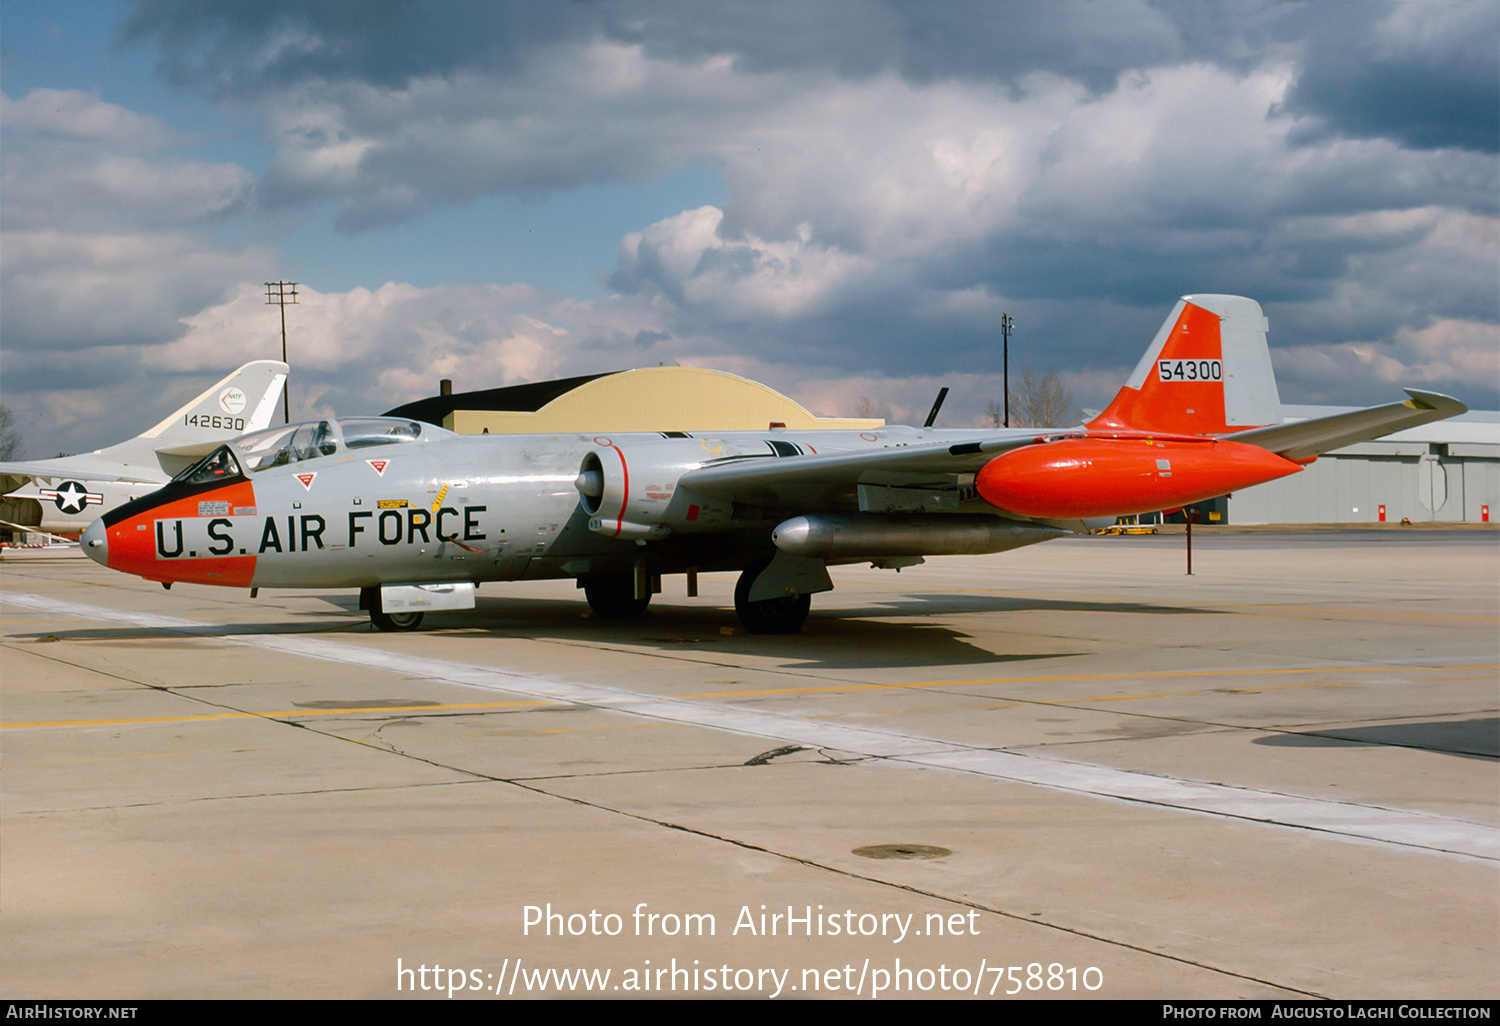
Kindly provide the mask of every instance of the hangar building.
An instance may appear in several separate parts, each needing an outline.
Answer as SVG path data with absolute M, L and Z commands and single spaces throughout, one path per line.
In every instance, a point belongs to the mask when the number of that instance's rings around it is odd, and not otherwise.
M 413 418 L 465 434 L 500 433 L 570 433 L 646 431 L 713 431 L 766 430 L 769 425 L 793 429 L 867 429 L 885 424 L 881 419 L 821 418 L 767 386 L 730 373 L 691 367 L 672 366 L 644 368 L 462 393 L 449 392 L 394 408 L 387 415 Z
M 1399 432 L 1378 441 L 1363 443 L 1325 454 L 1300 473 L 1232 494 L 1227 502 L 1227 522 L 1241 524 L 1299 523 L 1460 522 L 1500 522 L 1500 411 L 1472 411 L 1458 417 Z M 1342 413 L 1353 408 L 1286 405 L 1282 410 L 1287 421 Z

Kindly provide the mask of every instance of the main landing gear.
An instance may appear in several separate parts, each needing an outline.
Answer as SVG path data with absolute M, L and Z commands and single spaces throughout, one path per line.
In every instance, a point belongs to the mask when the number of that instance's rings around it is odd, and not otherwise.
M 410 611 L 386 613 L 382 608 L 380 588 L 376 587 L 361 588 L 359 608 L 367 610 L 372 624 L 379 630 L 385 632 L 402 632 L 416 630 L 423 622 L 424 613 L 420 611 Z
M 370 617 L 372 624 L 379 630 L 389 632 L 411 631 L 417 629 L 423 621 L 424 614 L 420 612 L 385 613 L 375 610 L 370 610 Z
M 757 601 L 750 601 L 750 594 L 755 581 L 769 564 L 762 564 L 746 569 L 740 576 L 735 589 L 735 610 L 747 632 L 759 634 L 786 634 L 799 632 L 810 613 L 811 594 L 795 594 Z
M 643 613 L 649 604 L 651 596 L 649 590 L 644 597 L 636 597 L 635 579 L 630 574 L 585 580 L 583 587 L 588 604 L 595 614 L 604 619 L 625 619 L 637 617 Z
M 755 601 L 749 598 L 757 579 L 765 572 L 771 561 L 766 560 L 745 570 L 739 578 L 735 591 L 735 610 L 745 630 L 757 634 L 786 634 L 799 632 L 809 615 L 811 599 L 810 593 L 784 595 Z M 603 619 L 629 619 L 642 615 L 649 605 L 651 593 L 638 597 L 634 575 L 623 574 L 584 580 L 582 588 L 593 613 Z

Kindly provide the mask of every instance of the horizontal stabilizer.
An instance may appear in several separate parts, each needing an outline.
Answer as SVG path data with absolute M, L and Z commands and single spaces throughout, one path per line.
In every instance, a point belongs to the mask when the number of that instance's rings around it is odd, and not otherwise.
M 1461 414 L 1469 409 L 1462 402 L 1442 394 L 1405 389 L 1410 398 L 1406 401 L 1314 419 L 1249 430 L 1224 436 L 1229 440 L 1253 444 L 1291 460 L 1305 460 L 1323 453 L 1351 445 L 1380 438 L 1392 433 Z

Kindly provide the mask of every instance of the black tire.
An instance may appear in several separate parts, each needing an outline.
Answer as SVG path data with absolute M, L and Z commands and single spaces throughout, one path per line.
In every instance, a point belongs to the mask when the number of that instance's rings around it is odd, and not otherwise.
M 756 579 L 769 563 L 753 566 L 742 572 L 735 589 L 735 610 L 744 628 L 752 634 L 786 634 L 799 632 L 810 613 L 811 594 L 794 595 L 759 601 L 750 601 L 749 594 Z
M 422 623 L 424 616 L 423 612 L 409 612 L 387 613 L 372 609 L 369 614 L 372 623 L 378 630 L 386 632 L 400 632 L 416 630 Z
M 604 619 L 625 619 L 637 617 L 644 613 L 650 601 L 650 594 L 643 598 L 635 598 L 633 576 L 618 576 L 592 579 L 584 582 L 584 592 L 589 605 L 595 614 Z

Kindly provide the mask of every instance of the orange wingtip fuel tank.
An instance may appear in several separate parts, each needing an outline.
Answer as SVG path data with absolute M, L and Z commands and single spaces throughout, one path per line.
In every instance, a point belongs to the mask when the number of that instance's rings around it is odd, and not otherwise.
M 1301 471 L 1301 466 L 1257 446 L 1229 441 L 1166 441 L 1154 439 L 1117 439 L 1077 438 L 1023 448 L 997 457 L 977 472 L 976 487 L 981 497 L 993 506 L 1012 513 L 1038 518 L 1065 519 L 1128 515 L 1179 507 Z
M 152 580 L 244 587 L 252 584 L 257 556 L 235 548 L 221 532 L 230 522 L 230 516 L 254 510 L 255 502 L 252 483 L 242 480 L 218 487 L 191 489 L 185 497 L 169 497 L 172 486 L 117 509 L 104 518 L 107 566 Z

